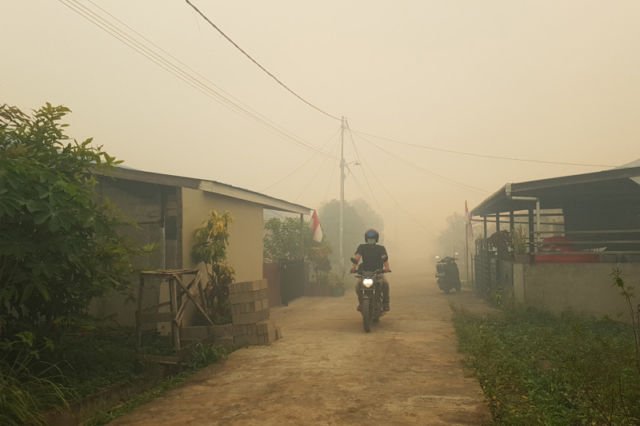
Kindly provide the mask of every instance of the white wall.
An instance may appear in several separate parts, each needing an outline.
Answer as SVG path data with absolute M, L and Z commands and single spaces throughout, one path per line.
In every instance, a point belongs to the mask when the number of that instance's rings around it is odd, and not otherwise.
M 228 261 L 235 270 L 235 282 L 263 279 L 263 235 L 264 231 L 263 214 L 263 208 L 256 204 L 229 198 L 198 190 L 182 188 L 182 203 L 183 207 L 182 218 L 183 246 L 183 267 L 194 266 L 191 257 L 191 249 L 193 245 L 193 234 L 196 228 L 201 227 L 208 217 L 210 211 L 215 210 L 221 213 L 225 211 L 230 212 L 232 219 L 229 229 L 230 234 L 228 252 Z
M 625 298 L 620 294 L 620 290 L 614 286 L 611 275 L 614 268 L 618 267 L 622 272 L 622 276 L 628 286 L 634 287 L 636 295 L 640 292 L 640 263 L 623 263 L 619 264 L 611 263 L 577 263 L 575 264 L 515 264 L 514 271 L 514 293 L 517 302 L 524 301 L 525 305 L 532 306 L 558 313 L 570 311 L 593 315 L 598 317 L 607 316 L 613 319 L 626 322 L 630 321 L 629 305 Z M 632 301 L 632 305 L 636 312 L 640 298 L 636 296 Z

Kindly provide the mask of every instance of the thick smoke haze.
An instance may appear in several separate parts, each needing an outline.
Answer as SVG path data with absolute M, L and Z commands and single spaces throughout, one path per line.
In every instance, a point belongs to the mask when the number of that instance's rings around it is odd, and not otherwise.
M 353 133 L 345 132 L 345 157 L 349 165 L 345 189 L 347 200 L 363 198 L 385 219 L 385 241 L 395 257 L 416 258 L 426 256 L 450 213 L 463 213 L 465 199 L 471 208 L 506 183 L 600 170 L 638 159 L 640 128 L 640 3 L 634 0 L 609 2 L 577 0 L 553 1 L 332 1 L 227 1 L 197 0 L 193 2 L 238 44 L 301 96 L 333 115 L 346 117 Z M 0 9 L 1 62 L 0 101 L 29 110 L 48 102 L 71 107 L 70 135 L 80 140 L 89 137 L 131 167 L 158 172 L 211 179 L 257 191 L 314 208 L 339 196 L 339 156 L 340 124 L 301 102 L 269 78 L 196 14 L 184 1 L 31 0 L 2 2 Z M 215 90 L 242 103 L 305 143 L 332 155 L 324 155 L 282 135 L 255 118 L 193 88 L 76 13 L 69 6 L 100 14 L 134 35 L 138 32 L 185 64 Z M 405 145 L 365 134 L 381 136 L 406 143 L 466 153 L 597 165 L 584 167 L 484 158 Z

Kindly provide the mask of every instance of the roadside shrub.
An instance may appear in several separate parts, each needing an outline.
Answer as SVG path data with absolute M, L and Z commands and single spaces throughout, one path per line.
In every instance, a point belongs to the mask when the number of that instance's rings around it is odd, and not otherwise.
M 41 425 L 45 424 L 42 413 L 47 409 L 58 406 L 66 406 L 68 398 L 72 396 L 71 390 L 60 384 L 61 378 L 60 372 L 55 366 L 40 361 L 40 353 L 44 351 L 35 346 L 34 336 L 30 333 L 18 333 L 13 341 L 4 340 L 0 341 L 0 424 L 5 425 Z
M 4 105 L 0 106 L 0 236 L 0 338 L 6 338 L 23 331 L 33 331 L 55 339 L 62 328 L 77 315 L 83 313 L 90 300 L 111 288 L 122 288 L 126 285 L 127 275 L 131 268 L 128 248 L 116 232 L 117 221 L 107 208 L 96 201 L 94 194 L 95 180 L 91 172 L 93 167 L 109 167 L 117 162 L 99 147 L 91 147 L 91 138 L 82 142 L 70 141 L 64 132 L 65 125 L 60 122 L 69 111 L 66 107 L 47 104 L 29 116 L 17 108 Z
M 621 425 L 640 424 L 640 374 L 635 367 L 635 354 L 632 327 L 607 320 L 593 320 L 570 315 L 559 317 L 532 310 L 515 310 L 500 316 L 478 317 L 462 311 L 455 312 L 454 319 L 461 351 L 465 353 L 467 364 L 475 370 L 489 402 L 494 419 L 499 424 L 612 424 Z
M 202 262 L 206 266 L 208 277 L 206 285 L 204 303 L 209 315 L 214 323 L 222 324 L 231 323 L 231 306 L 229 300 L 229 285 L 234 281 L 235 271 L 226 260 L 229 235 L 228 227 L 232 220 L 230 213 L 226 212 L 221 214 L 213 209 L 202 226 L 194 231 L 194 244 L 191 252 L 193 260 L 197 263 Z

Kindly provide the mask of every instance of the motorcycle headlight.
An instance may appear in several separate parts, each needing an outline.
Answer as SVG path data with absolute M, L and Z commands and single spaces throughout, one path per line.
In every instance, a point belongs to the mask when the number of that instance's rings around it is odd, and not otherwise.
M 372 286 L 374 282 L 374 280 L 370 278 L 364 278 L 363 281 L 363 285 L 368 288 Z

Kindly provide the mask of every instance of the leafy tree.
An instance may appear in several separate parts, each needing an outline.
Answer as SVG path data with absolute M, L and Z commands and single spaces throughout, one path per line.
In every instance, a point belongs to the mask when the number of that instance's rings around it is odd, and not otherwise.
M 291 260 L 300 259 L 302 250 L 301 246 L 304 237 L 304 257 L 312 263 L 316 271 L 327 271 L 331 268 L 328 257 L 331 252 L 331 248 L 325 241 L 321 242 L 317 242 L 312 239 L 309 223 L 305 222 L 301 223 L 299 219 L 295 218 L 283 218 L 285 219 L 271 218 L 265 224 L 266 233 L 264 239 L 264 257 L 266 261 L 276 262 L 282 260 Z
M 344 211 L 344 249 L 345 263 L 348 264 L 347 260 L 353 253 L 358 245 L 363 242 L 363 236 L 365 231 L 370 228 L 374 228 L 382 233 L 383 229 L 383 219 L 363 200 L 358 200 L 351 202 L 345 202 Z M 333 200 L 320 207 L 319 211 L 319 215 L 326 240 L 332 249 L 332 254 L 330 257 L 332 264 L 340 264 L 339 253 L 339 230 L 340 202 L 337 200 Z
M 93 167 L 110 167 L 118 162 L 99 147 L 91 146 L 92 138 L 82 142 L 70 141 L 63 131 L 66 125 L 60 122 L 69 111 L 66 107 L 47 104 L 29 116 L 15 107 L 0 105 L 0 236 L 0 336 L 7 338 L 25 330 L 52 332 L 53 328 L 84 312 L 92 298 L 99 296 L 109 289 L 123 289 L 132 267 L 129 260 L 131 252 L 116 231 L 117 222 L 114 215 L 94 195 L 95 179 L 91 172 Z
M 233 281 L 235 272 L 226 260 L 229 234 L 228 227 L 232 220 L 231 216 L 227 211 L 222 214 L 215 211 L 210 211 L 210 216 L 202 227 L 195 230 L 194 237 L 195 241 L 192 251 L 192 257 L 195 262 L 202 262 L 206 265 L 209 278 L 205 291 L 207 299 L 205 302 L 214 322 L 219 323 L 231 323 L 231 311 L 229 299 L 229 286 Z

